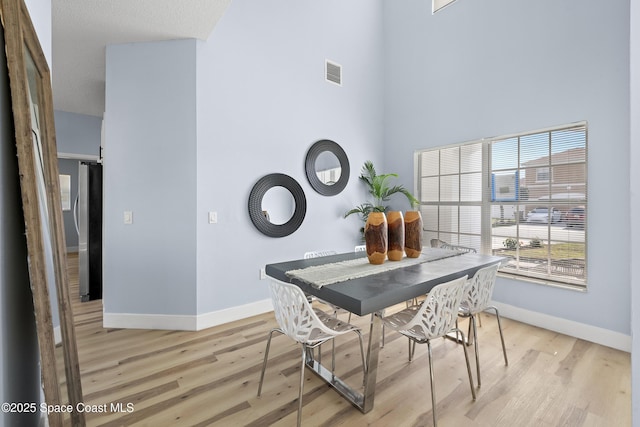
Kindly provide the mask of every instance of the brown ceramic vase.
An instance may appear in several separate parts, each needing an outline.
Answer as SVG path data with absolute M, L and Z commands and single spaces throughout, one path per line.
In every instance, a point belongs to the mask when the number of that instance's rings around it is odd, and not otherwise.
M 404 255 L 405 238 L 404 223 L 402 212 L 398 211 L 391 211 L 386 214 L 388 227 L 388 247 L 387 256 L 390 261 L 401 261 Z
M 407 211 L 404 218 L 405 238 L 404 247 L 407 257 L 412 258 L 416 258 L 421 254 L 423 242 L 422 241 L 423 223 L 420 211 Z
M 388 243 L 388 229 L 386 215 L 382 212 L 371 212 L 365 224 L 365 241 L 368 260 L 372 264 L 381 264 L 384 262 L 387 255 Z

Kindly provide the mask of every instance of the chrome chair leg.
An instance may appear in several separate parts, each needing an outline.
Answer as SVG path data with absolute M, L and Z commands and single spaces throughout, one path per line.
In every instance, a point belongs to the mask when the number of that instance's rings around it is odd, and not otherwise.
M 353 330 L 358 336 L 362 363 L 363 369 L 363 375 L 367 376 L 366 375 L 367 370 L 364 350 L 363 339 L 361 332 L 357 330 Z M 335 375 L 335 339 L 332 339 L 332 370 L 331 368 L 332 375 Z
M 472 397 L 475 402 L 476 399 L 476 395 L 474 387 L 473 382 L 470 364 L 468 355 L 467 346 L 463 345 L 461 346 L 463 349 L 466 363 L 470 386 Z M 462 342 L 464 342 L 465 338 L 464 334 L 461 329 L 456 329 L 456 337 L 458 333 L 461 335 Z
M 431 344 L 430 340 L 427 340 L 426 342 L 428 350 L 429 365 L 430 381 L 431 390 L 432 406 L 433 426 L 436 427 L 437 426 L 436 407 L 436 399 L 434 383 L 433 362 Z
M 297 426 L 299 427 L 301 426 L 302 412 L 302 402 L 304 381 L 306 358 L 307 346 L 301 343 L 302 349 L 301 367 L 300 376 L 299 392 L 298 403 Z
M 470 316 L 470 327 L 474 335 L 474 340 L 473 340 L 475 356 L 476 364 L 477 378 L 478 388 L 482 387 L 481 386 L 480 361 L 479 363 L 479 349 L 477 337 L 477 329 L 476 320 L 475 316 Z
M 260 396 L 264 378 L 267 363 L 271 340 L 274 332 L 278 332 L 282 334 L 285 334 L 282 330 L 278 328 L 274 328 L 269 332 L 263 363 L 262 370 L 260 378 L 257 396 Z
M 409 359 L 410 363 L 412 361 L 415 354 L 416 345 L 416 341 L 414 340 L 409 339 Z
M 505 343 L 504 340 L 503 333 L 501 325 L 501 321 L 498 309 L 494 306 L 490 306 L 492 307 L 487 307 L 492 309 L 495 311 L 498 324 L 501 341 L 505 363 L 506 366 L 508 366 L 508 361 Z
M 381 348 L 384 348 L 385 344 L 385 327 L 383 323 L 382 328 L 382 335 L 381 344 Z

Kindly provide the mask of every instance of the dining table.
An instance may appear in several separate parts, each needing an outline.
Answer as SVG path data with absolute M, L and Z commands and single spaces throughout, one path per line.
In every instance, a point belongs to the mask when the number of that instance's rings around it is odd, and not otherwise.
M 297 285 L 306 293 L 359 316 L 371 315 L 366 354 L 364 388 L 354 388 L 321 363 L 321 359 L 311 352 L 307 353 L 306 366 L 362 412 L 367 413 L 373 409 L 382 329 L 381 317 L 385 309 L 427 294 L 435 286 L 464 276 L 471 277 L 481 268 L 506 261 L 504 257 L 464 252 L 448 249 L 424 247 L 418 258 L 404 258 L 399 261 L 387 261 L 379 265 L 369 264 L 366 251 L 350 252 L 307 259 L 299 259 L 265 265 L 266 275 L 277 280 Z

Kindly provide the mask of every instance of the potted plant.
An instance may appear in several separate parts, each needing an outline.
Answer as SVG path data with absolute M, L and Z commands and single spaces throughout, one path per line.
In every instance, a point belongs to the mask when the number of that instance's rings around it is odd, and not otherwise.
M 373 202 L 366 202 L 346 212 L 344 216 L 345 218 L 353 214 L 359 214 L 365 223 L 368 217 L 371 212 L 385 212 L 389 208 L 384 202 L 388 202 L 393 194 L 400 193 L 405 195 L 410 204 L 412 209 L 419 205 L 419 201 L 402 185 L 396 185 L 392 186 L 387 182 L 391 178 L 396 178 L 399 176 L 395 173 L 383 174 L 377 174 L 374 166 L 371 161 L 366 161 L 362 169 L 359 179 L 365 183 L 369 192 L 373 198 Z M 364 226 L 360 230 L 364 233 Z

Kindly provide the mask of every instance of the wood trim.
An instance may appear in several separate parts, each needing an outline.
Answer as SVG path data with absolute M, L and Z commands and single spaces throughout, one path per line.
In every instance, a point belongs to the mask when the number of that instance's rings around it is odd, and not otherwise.
M 9 76 L 25 226 L 30 278 L 40 352 L 43 387 L 46 404 L 59 405 L 63 403 L 60 394 L 60 385 L 56 370 L 54 335 L 49 290 L 48 265 L 52 264 L 58 303 L 68 403 L 75 407 L 82 402 L 82 390 L 66 266 L 67 262 L 60 194 L 50 71 L 24 1 L 2 0 L 0 12 L 4 29 L 5 47 Z M 29 79 L 26 60 L 30 56 L 34 66 L 38 124 L 32 127 L 32 114 Z M 61 412 L 50 412 L 48 416 L 50 426 L 63 426 L 63 417 Z M 74 426 L 85 426 L 84 412 L 72 411 L 71 419 Z M 35 150 L 32 128 L 38 128 L 42 151 L 41 155 Z M 51 242 L 51 260 L 45 248 L 49 243 L 42 235 L 48 231 Z M 44 194 L 39 194 L 39 180 L 44 182 Z M 42 167 L 36 164 L 36 156 L 42 159 Z M 47 206 L 40 206 L 43 198 Z

